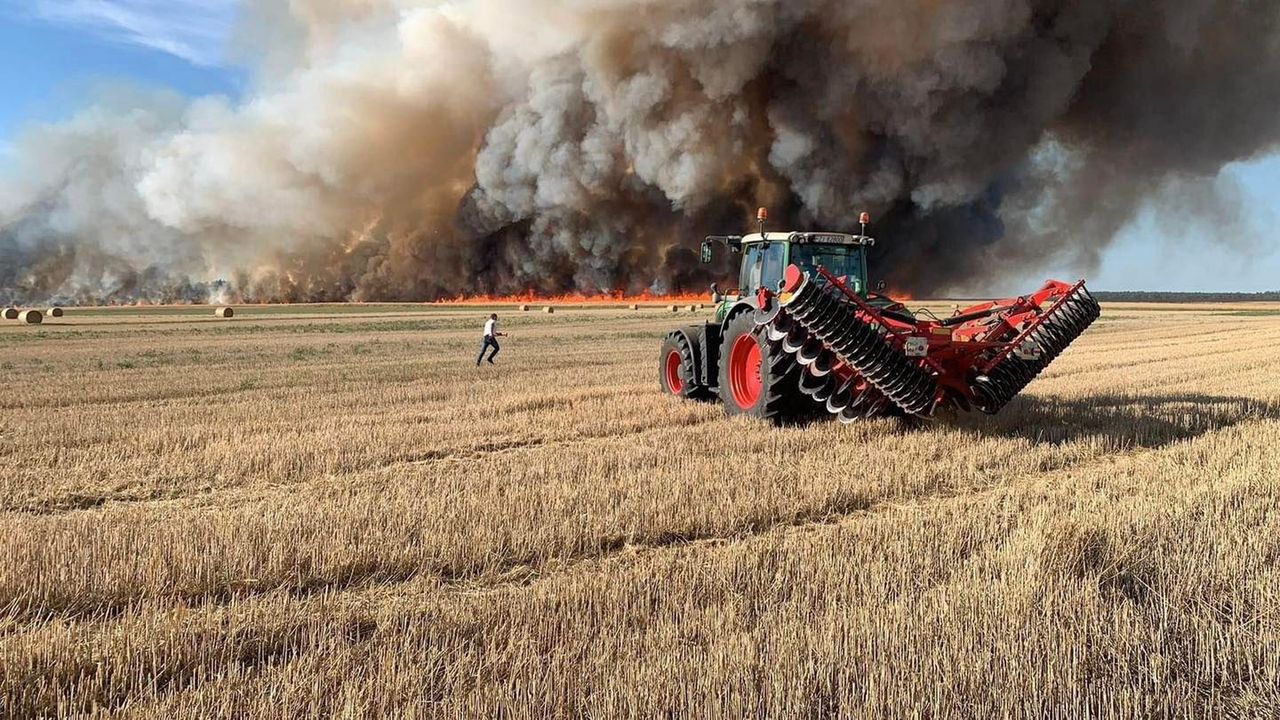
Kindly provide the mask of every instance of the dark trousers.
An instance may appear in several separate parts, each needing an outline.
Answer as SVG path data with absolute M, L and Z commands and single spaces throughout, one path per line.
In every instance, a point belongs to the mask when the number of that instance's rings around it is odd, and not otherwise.
M 476 363 L 478 366 L 485 355 L 486 350 L 492 347 L 492 351 L 489 356 L 489 361 L 492 362 L 493 358 L 500 350 L 499 342 L 492 336 L 485 335 Z

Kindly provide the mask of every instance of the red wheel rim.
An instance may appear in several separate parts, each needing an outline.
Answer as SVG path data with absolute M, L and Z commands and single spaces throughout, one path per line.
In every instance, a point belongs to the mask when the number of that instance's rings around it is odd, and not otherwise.
M 762 390 L 762 378 L 761 374 L 762 358 L 759 344 L 754 335 L 747 333 L 738 337 L 731 348 L 729 362 L 729 383 L 732 396 L 740 408 L 749 409 L 757 403 Z
M 678 351 L 673 350 L 668 355 L 665 362 L 665 375 L 668 388 L 673 394 L 679 395 L 683 392 L 684 384 L 681 374 L 682 359 Z

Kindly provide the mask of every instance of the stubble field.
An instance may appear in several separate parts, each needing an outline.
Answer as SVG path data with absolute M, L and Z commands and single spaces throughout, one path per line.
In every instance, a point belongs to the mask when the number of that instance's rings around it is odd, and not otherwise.
M 76 311 L 39 328 L 0 323 L 0 716 L 241 717 L 706 717 L 1212 715 L 1273 717 L 1280 713 L 1280 307 L 1107 305 L 1100 321 L 999 416 L 948 418 L 916 430 L 888 421 L 781 428 L 725 418 L 718 406 L 672 400 L 657 392 L 655 351 L 667 328 L 696 318 L 649 309 L 561 308 L 554 316 L 502 309 L 506 339 L 496 367 L 473 367 L 485 308 L 390 306 L 253 308 L 226 322 L 201 309 Z

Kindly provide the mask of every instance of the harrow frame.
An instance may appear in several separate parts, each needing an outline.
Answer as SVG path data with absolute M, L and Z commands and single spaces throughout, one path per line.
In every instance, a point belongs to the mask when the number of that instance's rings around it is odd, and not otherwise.
M 1081 281 L 1072 284 L 1052 280 L 1030 295 L 991 301 L 966 308 L 947 319 L 914 318 L 913 323 L 873 305 L 821 265 L 812 276 L 794 265 L 789 267 L 779 293 L 761 287 L 757 294 L 755 320 L 771 340 L 794 357 L 804 374 L 798 388 L 845 421 L 887 413 L 929 417 L 941 406 L 994 413 L 1000 409 L 1100 315 L 1100 309 Z

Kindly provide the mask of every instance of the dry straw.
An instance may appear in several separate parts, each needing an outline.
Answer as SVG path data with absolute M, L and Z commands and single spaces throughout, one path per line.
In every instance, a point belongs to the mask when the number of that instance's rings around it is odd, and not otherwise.
M 0 361 L 40 368 L 38 382 L 8 382 L 0 399 L 0 417 L 23 425 L 0 439 L 0 515 L 0 718 L 117 714 L 159 718 L 237 715 L 475 716 L 945 716 L 962 706 L 975 716 L 1014 716 L 1050 706 L 1064 716 L 1267 716 L 1279 696 L 1276 488 L 1264 478 L 1280 474 L 1280 357 L 1274 352 L 1280 317 L 1230 318 L 1213 308 L 1178 312 L 1123 305 L 1137 320 L 1122 332 L 1088 331 L 1000 415 L 951 418 L 907 431 L 896 419 L 778 429 L 657 392 L 658 342 L 685 319 L 664 317 L 655 301 L 642 318 L 584 309 L 522 338 L 507 366 L 512 382 L 450 371 L 478 338 L 469 320 L 415 335 L 459 352 L 427 353 L 396 324 L 375 332 L 377 364 L 354 371 L 347 355 L 299 365 L 298 322 L 318 331 L 352 330 L 351 346 L 376 330 L 361 316 L 264 324 L 252 338 L 207 332 L 207 323 L 107 325 L 78 351 L 64 335 L 0 327 Z M 131 361 L 142 344 L 158 353 L 136 372 L 85 372 L 96 356 Z M 565 358 L 597 363 L 563 383 Z M 706 454 L 707 436 L 731 436 L 736 440 Z

